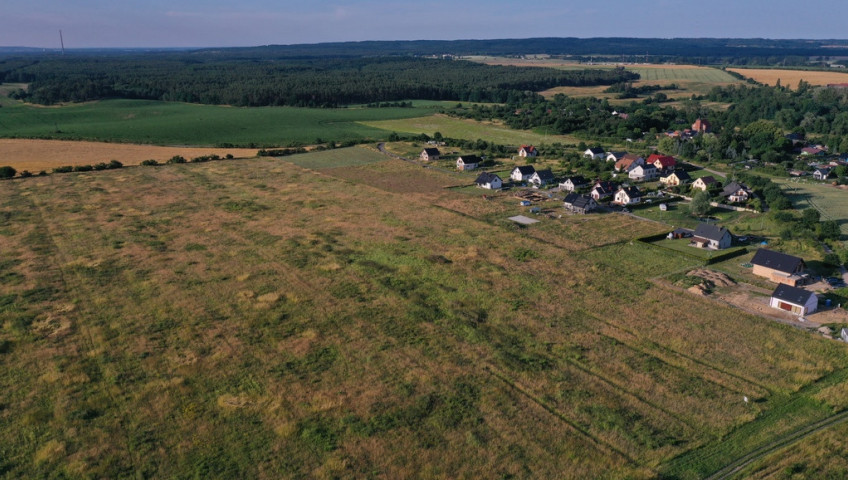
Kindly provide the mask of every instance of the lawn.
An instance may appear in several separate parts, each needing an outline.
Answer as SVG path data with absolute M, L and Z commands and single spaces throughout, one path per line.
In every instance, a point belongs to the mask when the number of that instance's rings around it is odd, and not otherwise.
M 497 123 L 460 119 L 443 115 L 433 115 L 428 117 L 375 121 L 363 121 L 362 124 L 371 127 L 400 133 L 425 134 L 432 136 L 435 132 L 439 132 L 446 137 L 470 140 L 480 139 L 498 144 L 513 145 L 533 144 L 540 145 L 558 142 L 575 144 L 580 141 L 568 135 L 548 135 L 527 131 L 515 130 Z
M 424 107 L 404 108 L 315 109 L 284 107 L 243 108 L 151 101 L 123 100 L 104 101 L 55 107 L 45 107 L 22 104 L 4 105 L 0 112 L 0 138 L 32 138 L 140 143 L 168 145 L 212 146 L 226 144 L 238 146 L 280 146 L 292 143 L 311 144 L 323 140 L 345 141 L 366 138 L 385 138 L 389 132 L 364 125 L 360 122 L 427 116 L 433 110 Z
M 823 220 L 834 220 L 839 222 L 843 234 L 848 234 L 848 190 L 841 186 L 834 186 L 828 183 L 811 181 L 782 179 L 773 179 L 787 190 L 795 208 L 799 209 L 813 207 L 819 211 Z
M 6 181 L 0 193 L 0 362 L 0 413 L 1 471 L 10 478 L 42 477 L 315 478 L 357 477 L 532 478 L 651 478 L 668 471 L 681 478 L 697 478 L 773 437 L 828 414 L 840 395 L 814 397 L 845 376 L 848 355 L 840 345 L 650 281 L 700 263 L 633 242 L 633 236 L 656 232 L 662 226 L 620 214 L 553 217 L 527 229 L 501 218 L 520 209 L 507 193 L 487 199 L 446 189 L 457 177 L 377 155 L 360 147 L 291 157 L 130 168 Z M 739 400 L 744 394 L 758 400 L 749 406 Z

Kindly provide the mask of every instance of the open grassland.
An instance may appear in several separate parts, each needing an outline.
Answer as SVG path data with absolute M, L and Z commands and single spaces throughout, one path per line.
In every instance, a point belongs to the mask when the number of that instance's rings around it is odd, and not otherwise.
M 817 433 L 802 441 L 785 447 L 772 453 L 743 471 L 740 475 L 750 479 L 799 478 L 812 478 L 831 479 L 848 478 L 848 444 L 844 441 L 848 436 L 848 423 L 844 423 L 833 428 Z
M 10 165 L 18 171 L 27 170 L 34 173 L 44 170 L 49 172 L 53 168 L 68 165 L 91 165 L 101 162 L 107 163 L 114 159 L 125 165 L 136 165 L 147 159 L 153 159 L 163 163 L 172 157 L 178 155 L 190 160 L 199 156 L 217 155 L 223 158 L 229 153 L 236 158 L 256 157 L 257 149 L 244 149 L 181 147 L 165 147 L 149 145 L 123 144 L 76 141 L 15 139 L 0 139 L 0 166 Z
M 380 160 L 366 149 L 348 149 L 278 159 L 174 165 L 5 181 L 0 197 L 0 362 L 0 441 L 3 447 L 0 469 L 8 478 L 60 476 L 88 477 L 393 478 L 650 478 L 662 472 L 697 479 L 763 442 L 830 413 L 840 395 L 815 396 L 846 378 L 848 358 L 844 347 L 648 280 L 692 267 L 692 262 L 630 241 L 635 234 L 655 232 L 660 226 L 620 215 L 550 218 L 531 228 L 518 228 L 500 217 L 518 209 L 507 196 L 490 199 L 446 189 L 456 176 L 395 160 Z
M 0 138 L 31 138 L 100 141 L 166 145 L 211 146 L 225 144 L 240 146 L 278 146 L 292 143 L 307 144 L 315 143 L 318 139 L 340 141 L 386 137 L 387 132 L 357 122 L 420 117 L 432 111 L 428 108 L 384 108 L 316 109 L 285 107 L 239 108 L 167 102 L 126 100 L 110 100 L 90 103 L 50 107 L 35 106 L 17 102 L 0 108 Z
M 782 86 L 792 88 L 797 88 L 798 84 L 802 80 L 812 85 L 823 85 L 839 83 L 848 83 L 848 72 L 803 70 L 779 69 L 727 68 L 729 70 L 761 83 L 774 86 L 779 80 Z
M 400 133 L 425 134 L 432 136 L 435 132 L 439 132 L 446 137 L 471 140 L 479 139 L 500 144 L 514 145 L 531 144 L 539 145 L 557 142 L 568 143 L 575 143 L 579 142 L 574 137 L 566 135 L 548 135 L 512 129 L 506 126 L 491 122 L 480 122 L 472 120 L 460 119 L 438 114 L 419 118 L 408 118 L 393 120 L 371 121 L 361 122 L 366 126 Z
M 806 208 L 813 207 L 821 213 L 822 219 L 837 221 L 840 225 L 843 234 L 848 234 L 848 188 L 841 186 L 836 186 L 825 182 L 788 180 L 784 179 L 773 179 L 784 187 L 789 193 L 789 197 L 796 208 Z

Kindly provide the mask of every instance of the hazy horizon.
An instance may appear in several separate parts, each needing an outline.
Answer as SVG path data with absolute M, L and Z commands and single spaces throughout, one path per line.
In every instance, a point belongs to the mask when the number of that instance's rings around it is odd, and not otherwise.
M 714 0 L 708 7 L 696 6 L 690 7 L 666 0 L 659 0 L 647 6 L 624 0 L 601 0 L 573 2 L 566 5 L 546 0 L 528 0 L 523 2 L 470 0 L 461 4 L 437 0 L 400 5 L 383 0 L 345 1 L 316 0 L 307 4 L 288 1 L 247 0 L 236 7 L 230 2 L 186 0 L 177 4 L 160 0 L 137 0 L 115 4 L 101 0 L 81 0 L 72 4 L 55 0 L 7 0 L 0 22 L 0 46 L 60 49 L 59 29 L 63 32 L 65 48 L 214 48 L 360 41 L 494 39 L 553 37 L 711 38 L 840 39 L 843 18 L 848 17 L 848 3 L 824 0 L 814 7 L 801 8 L 787 0 L 738 2 L 733 0 Z

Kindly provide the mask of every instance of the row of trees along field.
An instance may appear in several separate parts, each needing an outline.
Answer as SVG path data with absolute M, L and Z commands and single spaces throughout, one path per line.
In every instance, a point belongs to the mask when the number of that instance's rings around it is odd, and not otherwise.
M 244 106 L 273 106 L 334 107 L 350 104 L 418 99 L 481 102 L 517 102 L 529 91 L 537 91 L 559 86 L 610 85 L 637 79 L 639 75 L 622 69 L 608 70 L 594 69 L 569 71 L 539 68 L 485 65 L 464 61 L 402 57 L 384 58 L 274 60 L 224 59 L 207 55 L 170 55 L 97 57 L 83 56 L 42 59 L 23 65 L 18 61 L 13 68 L 0 68 L 0 81 L 29 83 L 29 89 L 17 95 L 35 103 L 79 102 L 108 98 L 144 99 Z

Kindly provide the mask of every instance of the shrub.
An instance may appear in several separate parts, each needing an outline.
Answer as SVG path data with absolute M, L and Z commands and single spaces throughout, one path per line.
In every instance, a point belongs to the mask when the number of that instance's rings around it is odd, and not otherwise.
M 14 177 L 17 172 L 13 167 L 9 166 L 4 166 L 0 167 L 0 179 L 6 179 Z
M 141 162 L 141 165 L 144 166 L 156 166 L 160 164 L 156 161 L 157 160 L 152 159 L 148 159 Z
M 98 170 L 98 171 L 102 170 L 106 170 L 108 167 L 107 163 L 101 162 L 93 165 L 94 170 Z
M 76 172 L 86 172 L 91 171 L 95 168 L 91 165 L 78 165 L 73 167 L 73 171 Z
M 226 159 L 232 159 L 235 157 L 231 154 L 226 154 Z
M 187 162 L 185 158 L 179 155 L 176 155 L 172 157 L 166 162 L 169 164 L 180 164 L 185 163 Z
M 109 162 L 108 167 L 110 169 L 118 169 L 123 167 L 122 163 L 114 159 Z
M 61 167 L 56 167 L 52 170 L 54 174 L 55 173 L 66 173 L 74 171 L 72 166 L 59 166 Z
M 27 170 L 25 170 L 20 172 L 20 176 L 24 178 L 32 177 L 33 175 L 32 173 Z

